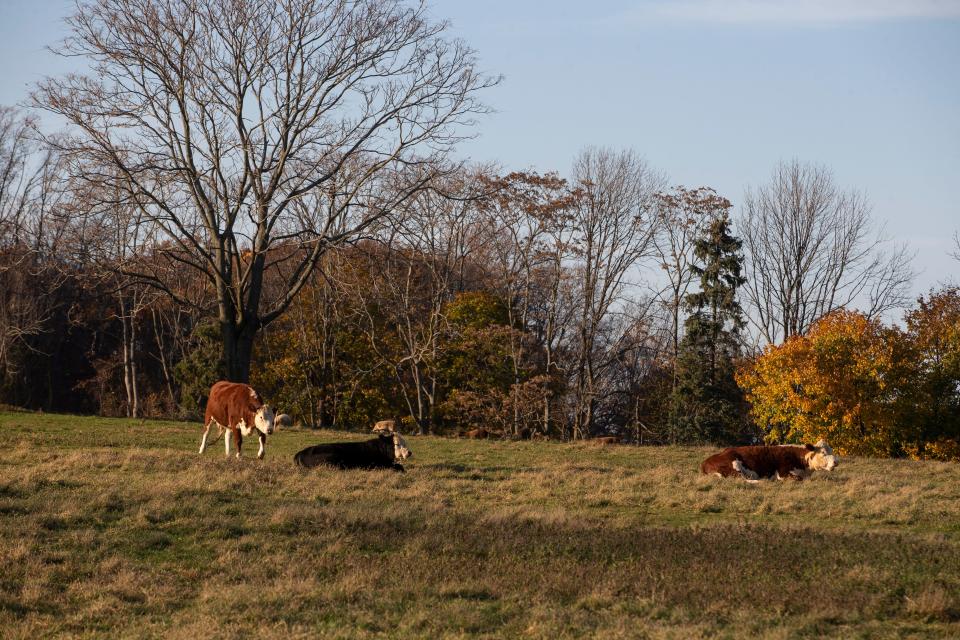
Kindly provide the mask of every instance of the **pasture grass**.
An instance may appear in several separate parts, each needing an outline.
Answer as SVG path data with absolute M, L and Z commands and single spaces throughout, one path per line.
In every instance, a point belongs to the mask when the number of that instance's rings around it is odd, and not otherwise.
M 366 437 L 342 432 L 283 429 L 269 438 L 265 462 L 255 460 L 256 440 L 247 439 L 244 461 L 224 460 L 222 439 L 199 457 L 200 424 L 2 412 L 0 426 L 7 437 L 0 459 L 0 625 L 4 638 L 71 637 L 273 638 L 681 638 L 960 637 L 960 466 L 949 463 L 847 459 L 831 474 L 816 474 L 810 481 L 749 483 L 698 475 L 698 463 L 710 450 L 408 437 L 413 456 L 404 475 L 386 471 L 298 470 L 291 454 L 309 444 Z

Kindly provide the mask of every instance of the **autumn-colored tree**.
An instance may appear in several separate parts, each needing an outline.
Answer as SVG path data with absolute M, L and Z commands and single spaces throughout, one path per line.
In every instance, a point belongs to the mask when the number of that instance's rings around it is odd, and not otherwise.
M 960 288 L 949 287 L 919 299 L 917 308 L 907 312 L 905 320 L 906 327 L 901 339 L 906 345 L 905 362 L 909 375 L 904 377 L 897 403 L 898 423 L 908 428 L 906 449 L 912 456 L 921 457 L 960 459 Z
M 906 374 L 903 341 L 898 339 L 897 332 L 858 312 L 838 310 L 817 321 L 806 335 L 792 337 L 780 346 L 768 345 L 761 356 L 738 372 L 738 382 L 746 391 L 754 418 L 771 442 L 811 442 L 824 437 L 842 454 L 886 456 L 903 452 L 903 431 L 896 419 L 894 405 L 900 382 Z
M 441 350 L 443 355 L 439 361 L 444 397 L 440 410 L 449 431 L 481 427 L 493 432 L 515 437 L 538 430 L 541 425 L 539 400 L 543 397 L 549 378 L 538 374 L 533 362 L 525 360 L 516 366 L 511 356 L 518 352 L 530 354 L 537 351 L 528 334 L 510 324 L 511 315 L 505 302 L 485 290 L 460 293 L 447 306 L 444 312 L 450 326 Z
M 445 311 L 448 327 L 441 348 L 442 355 L 438 362 L 441 378 L 447 386 L 476 390 L 491 388 L 506 389 L 515 381 L 509 355 L 514 333 L 521 333 L 508 325 L 506 305 L 487 292 L 464 292 L 456 296 L 446 307 Z

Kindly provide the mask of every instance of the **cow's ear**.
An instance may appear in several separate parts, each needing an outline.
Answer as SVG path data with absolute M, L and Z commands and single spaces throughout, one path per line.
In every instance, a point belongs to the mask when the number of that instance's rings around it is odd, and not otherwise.
M 817 449 L 814 445 L 808 444 L 804 444 L 805 448 L 809 451 L 816 451 Z

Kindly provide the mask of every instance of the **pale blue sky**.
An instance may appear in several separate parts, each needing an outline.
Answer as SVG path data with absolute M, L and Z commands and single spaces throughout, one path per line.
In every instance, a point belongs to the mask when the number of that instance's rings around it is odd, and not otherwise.
M 886 222 L 889 235 L 908 241 L 917 252 L 916 267 L 923 271 L 915 287 L 917 293 L 948 279 L 960 280 L 960 263 L 948 257 L 952 234 L 960 228 L 960 39 L 960 0 L 603 0 L 583 1 L 433 0 L 433 14 L 453 21 L 453 32 L 474 47 L 484 70 L 505 75 L 504 83 L 488 92 L 487 102 L 497 110 L 478 127 L 479 138 L 461 146 L 461 152 L 478 161 L 496 161 L 507 170 L 532 168 L 566 173 L 576 152 L 588 144 L 634 148 L 675 184 L 712 186 L 738 205 L 746 185 L 764 182 L 779 159 L 797 158 L 830 165 L 839 184 L 866 192 L 877 220 Z M 66 0 L 0 0 L 0 105 L 24 101 L 29 85 L 43 75 L 69 70 L 75 62 L 58 59 L 42 49 L 65 34 L 61 20 L 73 2 Z

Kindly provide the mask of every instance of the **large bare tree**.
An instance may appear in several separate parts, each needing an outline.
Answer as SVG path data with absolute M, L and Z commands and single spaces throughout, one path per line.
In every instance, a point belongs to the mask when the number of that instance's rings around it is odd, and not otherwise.
M 746 256 L 747 284 L 743 287 L 748 315 L 765 343 L 776 343 L 805 332 L 815 320 L 837 308 L 855 304 L 872 316 L 904 305 L 912 276 L 910 256 L 905 247 L 888 243 L 871 221 L 869 204 L 860 192 L 839 189 L 830 170 L 826 167 L 794 161 L 779 163 L 769 183 L 746 193 L 739 229 Z
M 614 340 L 604 328 L 622 303 L 628 286 L 638 280 L 636 270 L 641 260 L 651 256 L 657 220 L 653 213 L 653 197 L 662 185 L 662 179 L 634 152 L 589 148 L 580 153 L 574 164 L 573 183 L 579 194 L 571 209 L 571 223 L 574 228 L 573 251 L 579 297 L 574 375 L 575 387 L 573 402 L 573 438 L 584 438 L 590 435 L 594 422 L 594 412 L 600 393 L 598 383 L 605 368 L 613 363 L 611 344 Z
M 80 2 L 68 23 L 72 32 L 59 49 L 63 55 L 84 57 L 90 64 L 89 72 L 44 80 L 33 93 L 34 104 L 65 118 L 72 126 L 58 146 L 74 160 L 81 178 L 114 184 L 125 200 L 144 210 L 143 221 L 156 227 L 164 256 L 181 268 L 201 272 L 215 292 L 229 378 L 248 380 L 252 345 L 258 330 L 282 314 L 306 282 L 327 248 L 352 238 L 419 192 L 435 178 L 464 126 L 485 110 L 476 93 L 498 80 L 476 73 L 473 52 L 463 44 L 446 36 L 447 24 L 431 20 L 423 3 L 411 6 L 399 0 L 89 0 Z M 130 272 L 176 298 L 177 292 L 165 284 L 167 268 Z M 282 286 L 265 286 L 267 275 Z

